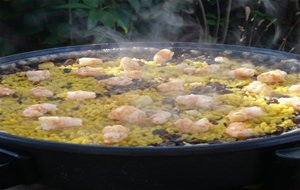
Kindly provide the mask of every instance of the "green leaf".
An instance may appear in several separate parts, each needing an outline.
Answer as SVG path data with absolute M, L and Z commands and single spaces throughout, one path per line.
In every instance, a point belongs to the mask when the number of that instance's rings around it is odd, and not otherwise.
M 88 22 L 87 26 L 88 30 L 90 30 L 94 28 L 97 24 L 100 21 L 103 25 L 108 27 L 111 28 L 113 27 L 115 22 L 118 17 L 118 16 L 115 11 L 115 9 L 107 9 L 107 11 L 102 9 L 91 9 L 88 16 Z
M 132 12 L 132 7 L 127 3 L 123 3 L 119 4 L 119 6 L 117 7 L 117 11 L 120 11 L 124 13 L 125 14 L 127 15 L 125 16 L 130 16 L 134 15 Z
M 128 28 L 122 20 L 118 19 L 116 21 L 118 26 L 122 28 L 126 34 L 127 32 L 128 34 Z
M 129 3 L 132 8 L 137 12 L 139 12 L 140 8 L 140 4 L 139 0 L 128 0 Z
M 254 14 L 256 18 L 261 18 L 261 19 L 265 17 L 265 14 L 259 11 L 255 11 Z
M 109 16 L 110 16 L 112 20 L 112 24 L 115 24 L 123 29 L 126 34 L 128 31 L 129 19 L 129 15 L 125 12 L 123 11 L 121 7 L 118 9 L 107 9 L 110 14 Z
M 62 9 L 90 9 L 90 7 L 84 4 L 80 3 L 70 3 L 68 4 L 56 6 L 53 8 Z
M 100 15 L 97 11 L 97 9 L 93 9 L 89 11 L 88 19 L 87 24 L 87 29 L 90 30 L 96 26 L 98 21 L 100 20 L 98 16 L 99 15 Z
M 98 16 L 99 16 L 102 23 L 104 25 L 110 28 L 112 28 L 114 24 L 115 20 L 115 18 L 113 14 L 112 13 L 112 9 L 107 9 L 107 11 L 102 10 L 98 12 Z
M 82 0 L 84 4 L 88 5 L 90 7 L 97 8 L 100 3 L 100 1 L 98 0 Z

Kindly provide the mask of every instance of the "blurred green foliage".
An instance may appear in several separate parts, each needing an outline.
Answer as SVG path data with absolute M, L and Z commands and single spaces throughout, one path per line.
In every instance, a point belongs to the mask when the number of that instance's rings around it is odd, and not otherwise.
M 91 0 L 71 0 L 67 1 L 57 0 L 37 0 L 33 1 L 21 0 L 12 0 L 10 1 L 2 1 L 0 4 L 0 30 L 1 55 L 11 54 L 18 51 L 67 45 L 76 44 L 88 43 L 92 42 L 92 35 L 87 35 L 97 26 L 104 26 L 122 33 L 127 34 L 130 28 L 129 23 L 135 19 L 132 15 L 141 8 L 138 0 L 121 1 Z
M 70 45 L 105 42 L 132 41 L 159 41 L 163 40 L 174 41 L 186 41 L 207 42 L 216 43 L 224 41 L 226 43 L 256 46 L 286 50 L 289 51 L 292 47 L 297 52 L 297 45 L 293 44 L 299 36 L 298 23 L 297 16 L 292 19 L 287 18 L 290 22 L 285 21 L 281 19 L 284 28 L 291 28 L 291 30 L 285 30 L 281 32 L 276 42 L 277 27 L 279 22 L 275 16 L 267 14 L 264 8 L 255 1 L 243 1 L 249 3 L 243 4 L 237 8 L 233 6 L 230 12 L 227 12 L 228 0 L 188 0 L 184 1 L 178 0 L 69 0 L 2 0 L 0 3 L 0 56 L 31 50 Z M 251 8 L 249 20 L 245 21 L 245 5 Z M 227 13 L 228 14 L 230 20 L 226 20 Z M 227 21 L 230 23 L 226 26 Z M 226 32 L 226 36 L 222 35 Z

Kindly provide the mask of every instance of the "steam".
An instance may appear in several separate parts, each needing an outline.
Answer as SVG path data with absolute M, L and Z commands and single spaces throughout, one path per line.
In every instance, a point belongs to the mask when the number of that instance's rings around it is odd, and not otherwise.
M 156 5 L 145 11 L 139 16 L 142 21 L 140 27 L 144 30 L 140 31 L 135 30 L 130 34 L 126 36 L 120 33 L 106 27 L 97 27 L 92 31 L 87 34 L 87 36 L 92 35 L 94 39 L 93 38 L 93 43 L 97 43 L 111 41 L 119 43 L 129 41 L 140 41 L 144 42 L 153 41 L 165 42 L 174 41 L 189 41 L 189 39 L 198 38 L 202 38 L 203 31 L 201 26 L 197 22 L 194 18 L 190 17 L 188 18 L 178 14 L 177 7 L 183 4 L 186 8 L 184 10 L 186 15 L 194 13 L 195 9 L 191 6 L 194 2 L 192 0 L 184 1 L 175 0 L 177 1 L 165 1 L 160 4 Z M 191 28 L 190 32 L 183 35 L 180 34 L 182 28 Z M 146 29 L 147 33 L 145 36 L 144 34 Z M 177 39 L 179 38 L 183 40 Z M 149 25 L 142 25 L 147 24 Z
M 286 19 L 291 18 L 300 17 L 300 13 L 296 16 L 290 9 L 299 11 L 299 2 L 296 0 L 287 1 L 277 0 L 213 0 L 188 0 L 184 1 L 180 0 L 165 0 L 143 10 L 137 15 L 138 21 L 135 21 L 135 26 L 130 25 L 131 29 L 128 34 L 124 34 L 113 29 L 103 26 L 98 26 L 90 31 L 83 33 L 83 31 L 86 26 L 84 19 L 80 21 L 81 26 L 72 27 L 70 34 L 70 45 L 74 41 L 90 43 L 112 42 L 119 43 L 131 41 L 139 41 L 143 42 L 154 41 L 163 42 L 178 41 L 191 42 L 228 43 L 242 45 L 265 47 L 266 41 L 271 42 L 273 48 L 279 48 L 288 51 L 284 39 L 296 34 L 294 49 L 296 52 L 300 52 L 299 43 L 300 45 L 300 37 L 298 37 L 300 32 L 300 22 L 297 24 L 290 23 L 290 26 L 294 26 L 293 30 L 287 28 L 285 22 L 294 22 L 295 19 Z M 9 27 L 0 21 L 1 30 L 0 35 L 7 39 L 12 39 L 10 44 L 17 45 L 25 49 L 28 43 L 26 39 L 11 33 Z M 263 19 L 254 16 L 258 10 L 267 16 Z M 272 39 L 265 39 L 272 33 L 274 35 Z M 74 22 L 74 18 L 68 22 L 71 26 Z M 211 19 L 211 15 L 214 15 L 214 20 Z M 69 16 L 73 13 L 69 10 Z M 45 14 L 45 19 L 49 16 Z
M 94 36 L 93 43 L 110 42 L 117 42 L 115 43 L 127 42 L 129 41 L 125 36 L 120 33 L 113 30 L 109 28 L 105 27 L 96 27 L 91 31 L 87 33 L 86 32 L 86 36 Z
M 285 13 L 288 2 L 284 2 L 279 0 L 257 0 L 253 7 L 253 0 L 235 0 L 230 4 L 231 1 L 218 1 L 218 7 L 222 9 L 221 13 L 215 10 L 217 7 L 210 8 L 208 12 L 212 12 L 224 20 L 223 25 L 219 25 L 220 20 L 217 21 L 218 26 L 212 26 L 207 24 L 207 20 L 206 9 L 209 1 L 199 0 L 195 2 L 191 0 L 185 1 L 174 0 L 176 1 L 165 1 L 150 8 L 141 14 L 142 20 L 141 24 L 147 23 L 149 25 L 142 26 L 138 26 L 147 28 L 147 36 L 143 32 L 135 31 L 131 34 L 126 36 L 105 27 L 97 27 L 93 32 L 94 39 L 93 43 L 107 42 L 108 38 L 115 42 L 138 41 L 161 41 L 191 41 L 206 42 L 231 43 L 249 45 L 258 45 L 264 38 L 266 34 L 272 30 L 274 31 L 274 36 L 272 42 L 274 46 L 282 40 L 287 30 L 283 27 L 281 23 Z M 270 21 L 265 19 L 255 20 L 254 15 L 258 9 L 262 9 L 266 16 L 274 19 Z M 240 25 L 242 30 L 248 30 L 241 37 L 241 31 L 237 26 Z M 230 18 L 231 11 L 234 12 L 235 18 Z M 247 27 L 241 22 L 249 22 Z M 179 14 L 177 6 L 181 9 Z M 213 27 L 219 28 L 216 31 Z

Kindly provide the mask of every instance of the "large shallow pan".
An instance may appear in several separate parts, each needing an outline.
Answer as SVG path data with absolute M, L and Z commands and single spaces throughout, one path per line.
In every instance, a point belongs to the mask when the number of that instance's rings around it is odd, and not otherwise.
M 57 143 L 19 137 L 0 132 L 0 189 L 20 184 L 40 183 L 54 187 L 81 189 L 159 189 L 198 187 L 198 189 L 224 189 L 256 184 L 262 184 L 266 188 L 300 189 L 300 178 L 299 174 L 300 148 L 300 131 L 295 130 L 288 133 L 257 138 L 230 143 L 216 144 L 204 144 L 191 146 L 169 147 L 119 147 Z M 300 68 L 299 62 L 300 56 L 277 51 L 237 46 L 188 43 L 128 43 L 124 44 L 107 44 L 91 45 L 57 48 L 37 51 L 0 58 L 0 72 L 4 73 L 12 70 L 21 65 L 32 64 L 47 60 L 59 60 L 84 56 L 100 56 L 105 59 L 121 54 L 147 58 L 151 58 L 157 49 L 166 48 L 172 48 L 177 55 L 188 54 L 206 55 L 209 62 L 210 56 L 223 55 L 239 59 L 250 59 L 257 64 L 281 63 L 285 69 L 296 71 Z

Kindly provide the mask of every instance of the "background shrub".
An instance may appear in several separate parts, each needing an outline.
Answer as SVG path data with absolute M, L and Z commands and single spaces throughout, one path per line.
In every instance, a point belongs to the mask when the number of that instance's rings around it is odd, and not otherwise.
M 189 0 L 183 1 L 177 0 L 60 0 L 2 0 L 0 4 L 0 56 L 21 52 L 46 48 L 70 45 L 106 42 L 137 41 L 185 41 L 234 44 L 262 47 L 300 53 L 300 26 L 300 15 L 299 2 L 295 0 L 288 0 L 284 1 L 278 0 L 204 0 Z

